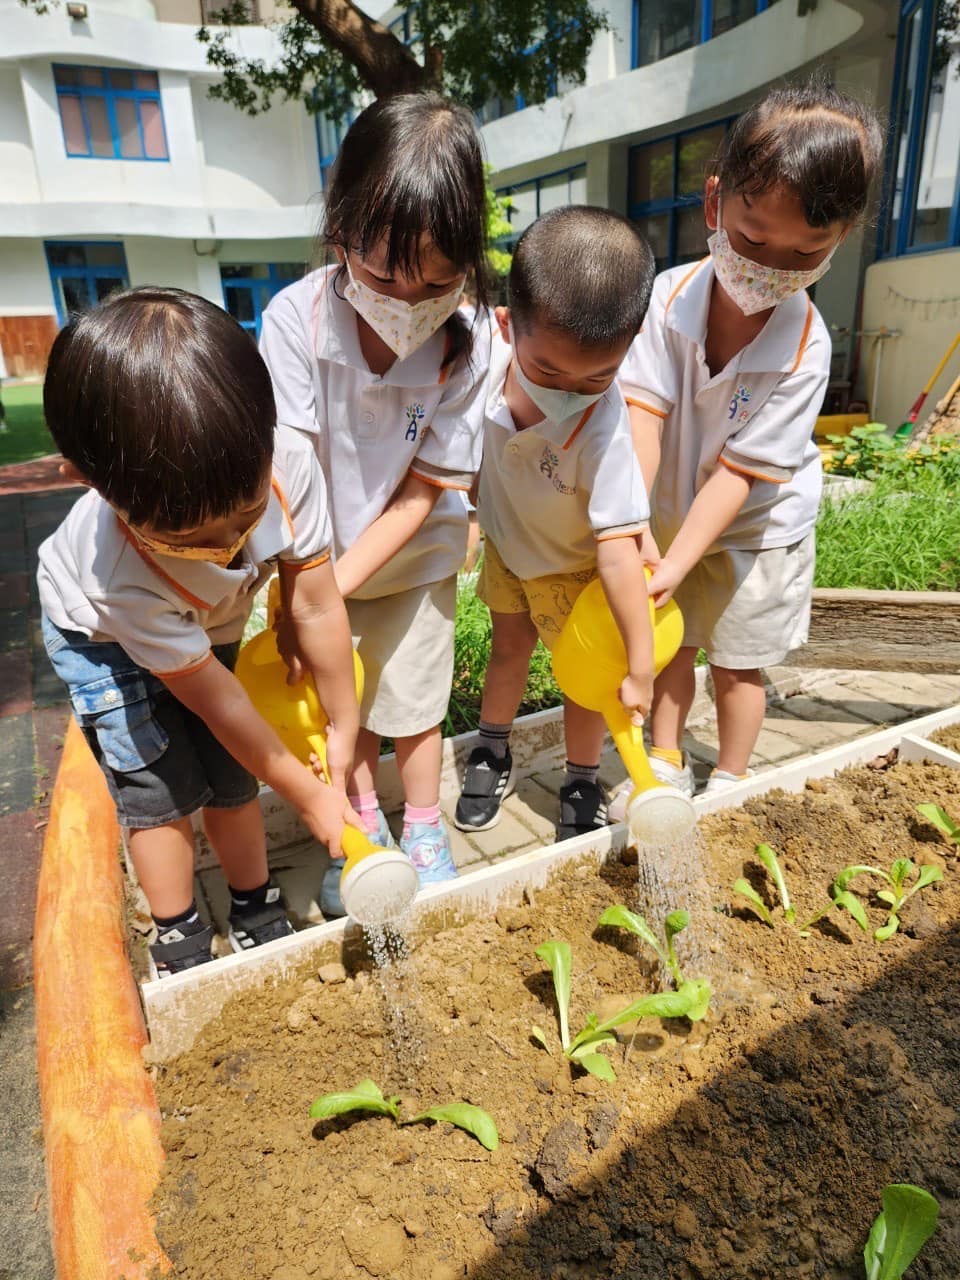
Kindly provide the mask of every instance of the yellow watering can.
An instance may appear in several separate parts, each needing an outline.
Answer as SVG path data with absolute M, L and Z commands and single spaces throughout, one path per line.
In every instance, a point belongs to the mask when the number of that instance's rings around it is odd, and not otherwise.
M 582 707 L 602 713 L 634 787 L 627 809 L 627 819 L 632 835 L 648 843 L 670 844 L 686 835 L 696 823 L 692 801 L 675 787 L 661 784 L 652 772 L 643 743 L 642 729 L 633 724 L 617 693 L 628 670 L 625 646 L 599 579 L 594 580 L 580 593 L 551 653 L 554 674 L 563 693 Z M 654 637 L 654 664 L 657 675 L 674 658 L 683 640 L 683 620 L 678 606 L 672 600 L 658 610 L 650 598 L 649 605 Z
M 326 732 L 330 722 L 320 701 L 311 676 L 292 686 L 286 683 L 287 669 L 279 653 L 274 632 L 269 627 L 242 646 L 234 671 L 259 714 L 271 725 L 287 748 L 306 765 L 312 753 L 316 755 L 327 778 Z M 346 859 L 340 881 L 340 894 L 347 913 L 363 925 L 381 925 L 401 916 L 413 900 L 419 886 L 416 868 L 402 852 L 373 844 L 363 831 L 345 824 L 340 843 Z M 272 624 L 280 609 L 278 579 L 272 580 L 268 596 L 267 615 Z M 363 667 L 358 654 L 354 650 L 354 664 L 358 701 L 363 691 Z

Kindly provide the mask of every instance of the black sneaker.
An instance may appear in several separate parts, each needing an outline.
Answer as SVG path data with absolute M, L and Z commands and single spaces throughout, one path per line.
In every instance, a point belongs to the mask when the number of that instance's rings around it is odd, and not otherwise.
M 508 747 L 505 757 L 500 760 L 488 747 L 478 746 L 472 750 L 467 762 L 463 787 L 455 810 L 454 823 L 459 830 L 480 831 L 493 827 L 499 819 L 502 802 L 514 790 L 515 776 L 512 757 Z
M 198 921 L 191 925 L 174 926 L 163 931 L 149 948 L 152 965 L 152 977 L 162 979 L 213 960 L 211 948 L 214 932 L 211 926 Z
M 560 790 L 560 823 L 557 829 L 557 842 L 573 837 L 604 828 L 608 823 L 606 794 L 600 784 L 584 780 L 575 780 L 563 785 Z
M 267 890 L 264 903 L 241 908 L 234 907 L 229 916 L 228 940 L 234 952 L 243 952 L 271 941 L 293 934 L 294 930 L 287 917 L 279 887 L 271 883 Z

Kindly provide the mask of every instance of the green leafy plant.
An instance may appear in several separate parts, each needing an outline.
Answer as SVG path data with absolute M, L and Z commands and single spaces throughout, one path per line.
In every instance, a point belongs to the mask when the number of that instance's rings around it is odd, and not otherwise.
M 475 1137 L 489 1150 L 496 1150 L 499 1145 L 499 1135 L 492 1117 L 482 1108 L 463 1102 L 454 1102 L 430 1108 L 406 1120 L 400 1117 L 400 1100 L 398 1096 L 386 1098 L 372 1079 L 364 1079 L 350 1090 L 323 1095 L 314 1101 L 310 1110 L 311 1119 L 321 1120 L 356 1111 L 363 1111 L 391 1116 L 397 1124 L 401 1126 L 431 1121 L 444 1121 L 462 1129 Z
M 830 888 L 831 901 L 799 925 L 800 936 L 808 936 L 812 926 L 836 908 L 847 911 L 863 931 L 868 930 L 868 922 L 862 904 L 848 889 L 849 880 L 856 874 L 871 868 L 859 866 L 851 866 L 840 872 Z M 785 921 L 790 924 L 796 924 L 796 912 L 791 900 L 785 877 L 774 850 L 767 844 L 758 844 L 755 850 L 757 856 L 774 881 L 781 904 Z M 765 923 L 774 928 L 774 916 L 754 887 L 745 878 L 739 878 L 732 885 L 733 892 L 744 898 Z
M 928 821 L 939 830 L 949 844 L 960 847 L 960 826 L 946 812 L 942 807 L 932 803 L 924 803 L 916 806 L 917 813 Z
M 535 949 L 535 953 L 551 970 L 557 1002 L 562 1052 L 569 1060 L 602 1080 L 611 1081 L 616 1078 L 613 1067 L 608 1058 L 599 1051 L 606 1045 L 615 1043 L 614 1028 L 642 1017 L 680 1017 L 695 1014 L 702 1018 L 710 999 L 710 985 L 701 979 L 687 982 L 676 992 L 643 996 L 601 1023 L 591 1012 L 584 1028 L 571 1038 L 569 1028 L 569 1005 L 571 985 L 572 955 L 569 944 L 562 940 L 550 940 Z M 530 1033 L 547 1051 L 551 1052 L 547 1036 L 541 1027 L 533 1025 Z
M 664 940 L 660 938 L 643 916 L 633 912 L 623 905 L 618 904 L 607 908 L 599 918 L 599 925 L 623 928 L 633 933 L 654 950 L 664 968 L 668 970 L 677 991 L 683 990 L 686 986 L 674 945 L 675 937 L 689 925 L 689 912 L 680 908 L 669 913 L 664 919 Z M 704 980 L 703 989 L 707 996 L 703 1003 L 698 1002 L 685 1014 L 692 1021 L 701 1020 L 706 1013 L 712 993 L 709 983 Z
M 864 1251 L 866 1280 L 899 1280 L 936 1229 L 939 1209 L 938 1203 L 928 1191 L 911 1184 L 890 1184 L 882 1190 L 882 1211 L 874 1221 Z
M 928 885 L 941 880 L 943 876 L 941 868 L 934 866 L 924 866 L 917 868 L 910 858 L 901 858 L 894 861 L 889 872 L 875 866 L 858 866 L 849 868 L 842 874 L 847 876 L 847 883 L 856 875 L 863 873 L 874 875 L 885 881 L 888 887 L 878 890 L 876 896 L 889 907 L 887 918 L 883 925 L 875 930 L 873 935 L 876 941 L 885 941 L 896 933 L 900 925 L 900 912 L 904 904 L 915 894 Z M 914 871 L 918 871 L 916 880 L 907 888 L 907 882 Z

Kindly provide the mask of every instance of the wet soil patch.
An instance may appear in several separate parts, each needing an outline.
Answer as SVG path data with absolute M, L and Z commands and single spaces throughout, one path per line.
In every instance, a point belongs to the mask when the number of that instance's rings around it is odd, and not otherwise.
M 697 922 L 718 997 L 706 1023 L 646 1022 L 609 1052 L 618 1080 L 609 1085 L 580 1074 L 557 1052 L 549 1055 L 529 1037 L 534 1022 L 558 1043 L 550 981 L 533 948 L 549 937 L 565 937 L 573 946 L 572 1028 L 653 988 L 656 970 L 631 940 L 595 925 L 603 907 L 621 901 L 637 909 L 637 866 L 569 869 L 525 904 L 424 940 L 387 981 L 364 970 L 348 976 L 336 967 L 233 1000 L 187 1054 L 155 1070 L 168 1160 L 154 1203 L 161 1242 L 184 1280 L 231 1276 L 252 1280 L 587 1280 L 703 1280 L 707 1277 L 860 1279 L 862 1246 L 887 1181 L 912 1181 L 929 1188 L 941 1203 L 940 1228 L 909 1275 L 940 1280 L 960 1272 L 960 869 L 955 856 L 914 812 L 917 802 L 933 801 L 960 813 L 960 774 L 939 766 L 882 762 L 810 784 L 802 795 L 770 794 L 700 823 L 709 906 Z M 778 916 L 773 930 L 739 906 L 728 886 L 745 873 L 772 898 L 752 852 L 761 840 L 779 851 L 801 917 L 814 913 L 842 865 L 906 857 L 944 867 L 944 879 L 909 902 L 900 934 L 881 945 L 836 910 L 804 940 Z M 403 1098 L 406 1114 L 458 1097 L 487 1108 L 500 1126 L 501 1146 L 494 1154 L 447 1124 L 398 1128 L 384 1116 L 313 1123 L 308 1114 L 313 1098 L 366 1077 Z M 866 879 L 860 892 L 874 928 L 885 916 Z M 400 1045 L 384 1006 L 392 1000 L 406 1011 Z

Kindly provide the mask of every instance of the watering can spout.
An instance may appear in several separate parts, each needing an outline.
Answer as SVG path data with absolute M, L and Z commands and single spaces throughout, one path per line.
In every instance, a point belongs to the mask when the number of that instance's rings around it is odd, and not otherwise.
M 652 772 L 643 742 L 642 730 L 635 726 L 619 698 L 619 688 L 628 670 L 625 646 L 599 579 L 593 580 L 578 597 L 551 654 L 554 674 L 563 693 L 577 704 L 602 714 L 635 788 L 626 811 L 631 833 L 645 842 L 672 844 L 690 831 L 696 821 L 692 801 L 675 788 L 661 784 Z M 678 606 L 671 600 L 662 609 L 655 609 L 652 598 L 649 603 L 654 640 L 654 667 L 657 674 L 673 660 L 683 640 L 683 620 Z
M 269 626 L 242 646 L 234 671 L 259 714 L 275 731 L 290 752 L 308 766 L 312 754 L 317 757 L 326 776 L 326 733 L 329 723 L 310 675 L 295 686 L 287 685 L 287 669 L 279 653 L 274 632 Z M 411 903 L 419 886 L 416 870 L 408 858 L 398 850 L 375 845 L 363 831 L 346 824 L 340 841 L 346 860 L 340 881 L 341 897 L 349 915 L 364 925 L 381 926 L 402 916 Z M 267 617 L 272 624 L 280 610 L 279 583 L 275 578 L 268 593 Z M 363 691 L 363 669 L 359 656 L 354 652 L 354 668 L 358 700 Z

